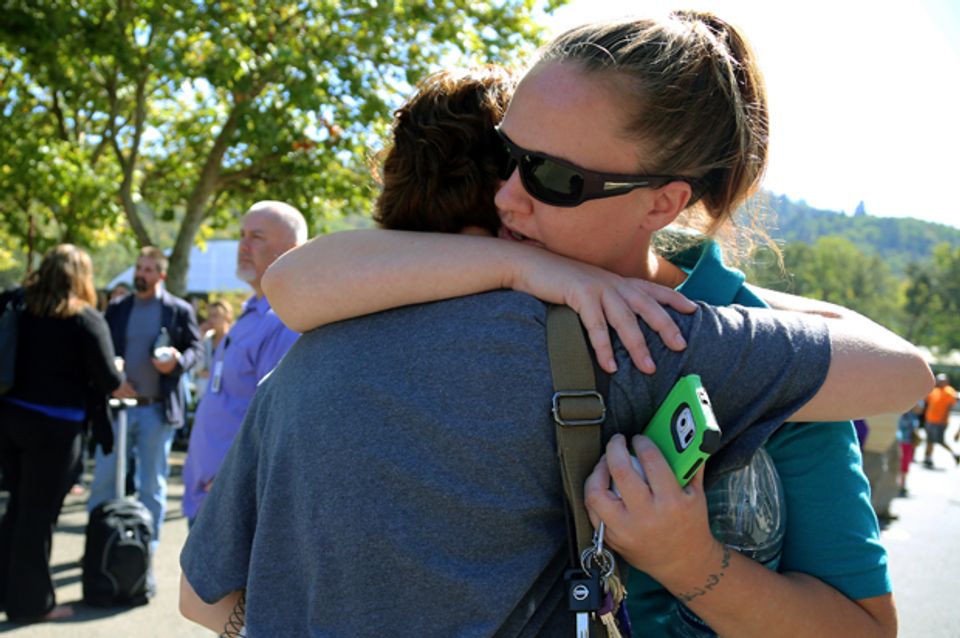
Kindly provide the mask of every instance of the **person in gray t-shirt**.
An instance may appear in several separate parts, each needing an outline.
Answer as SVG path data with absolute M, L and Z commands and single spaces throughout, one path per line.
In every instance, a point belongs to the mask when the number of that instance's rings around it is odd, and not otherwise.
M 521 636 L 550 635 L 573 620 L 560 600 L 567 551 L 563 497 L 549 405 L 553 390 L 545 351 L 545 304 L 518 292 L 495 292 L 395 310 L 327 326 L 304 335 L 260 388 L 181 555 L 187 606 L 193 596 L 229 609 L 245 588 L 248 636 Z M 656 338 L 648 341 L 659 366 L 655 375 L 639 373 L 620 344 L 615 345 L 620 370 L 612 376 L 605 436 L 637 433 L 679 377 L 695 371 L 708 388 L 723 388 L 714 399 L 714 409 L 729 441 L 745 431 L 761 440 L 817 393 L 831 364 L 831 338 L 823 320 L 767 310 L 700 306 L 693 315 L 671 314 L 690 344 L 684 353 L 671 352 Z M 222 627 L 226 613 L 208 626 Z

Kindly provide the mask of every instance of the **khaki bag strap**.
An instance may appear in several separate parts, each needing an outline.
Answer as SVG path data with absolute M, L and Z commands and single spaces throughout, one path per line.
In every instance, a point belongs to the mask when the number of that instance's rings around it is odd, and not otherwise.
M 584 503 L 584 483 L 600 458 L 602 449 L 602 426 L 606 411 L 603 396 L 598 392 L 593 363 L 578 315 L 567 306 L 549 306 L 547 313 L 547 342 L 554 390 L 552 407 L 562 479 L 567 502 L 572 514 L 576 536 L 577 566 L 580 553 L 593 542 L 593 530 Z

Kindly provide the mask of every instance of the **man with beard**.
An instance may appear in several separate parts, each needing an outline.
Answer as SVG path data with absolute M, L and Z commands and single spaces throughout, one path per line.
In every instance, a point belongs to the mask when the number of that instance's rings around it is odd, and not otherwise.
M 105 314 L 117 356 L 123 358 L 126 381 L 113 393 L 114 397 L 135 399 L 137 405 L 127 409 L 127 446 L 136 464 L 139 499 L 153 515 L 153 536 L 151 554 L 156 550 L 165 510 L 169 455 L 175 430 L 184 424 L 185 398 L 180 376 L 196 363 L 201 347 L 198 325 L 191 305 L 166 291 L 162 283 L 166 277 L 168 261 L 160 249 L 152 246 L 142 248 L 137 259 L 134 277 L 134 292 L 110 303 Z M 105 456 L 99 447 L 96 452 L 96 465 L 88 507 L 90 511 L 115 494 L 115 461 L 113 453 Z M 151 571 L 148 577 L 148 596 L 156 593 Z
M 249 284 L 255 293 L 244 304 L 240 317 L 214 351 L 210 367 L 208 386 L 198 408 L 190 439 L 183 474 L 185 487 L 183 510 L 188 522 L 192 524 L 222 462 L 241 424 L 259 381 L 274 368 L 299 335 L 285 326 L 272 310 L 261 289 L 261 278 L 272 262 L 286 251 L 307 241 L 307 225 L 301 213 L 290 205 L 275 201 L 262 201 L 253 205 L 243 217 L 237 260 L 237 276 Z

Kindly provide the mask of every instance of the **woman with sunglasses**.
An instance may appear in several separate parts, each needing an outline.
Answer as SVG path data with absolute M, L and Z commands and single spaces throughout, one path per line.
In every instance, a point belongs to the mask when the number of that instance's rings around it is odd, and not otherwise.
M 745 41 L 736 30 L 713 16 L 680 12 L 663 21 L 642 21 L 582 27 L 559 37 L 520 84 L 499 131 L 516 166 L 496 196 L 505 243 L 469 237 L 371 231 L 323 236 L 277 261 L 263 283 L 276 311 L 298 329 L 390 307 L 505 286 L 525 290 L 551 301 L 566 302 L 580 310 L 605 369 L 610 369 L 607 322 L 629 343 L 638 295 L 633 278 L 656 282 L 711 302 L 764 305 L 756 290 L 743 286 L 743 275 L 724 266 L 717 245 L 709 242 L 668 259 L 653 251 L 653 236 L 685 212 L 704 216 L 703 229 L 714 233 L 729 222 L 734 210 L 757 188 L 766 160 L 766 103 L 759 74 Z M 635 443 L 651 484 L 631 474 L 623 441 L 615 439 L 608 448 L 609 470 L 622 486 L 623 500 L 615 500 L 595 481 L 588 501 L 607 523 L 607 540 L 640 569 L 651 575 L 723 635 L 893 635 L 897 625 L 885 563 L 851 424 L 785 425 L 766 445 L 781 475 L 787 496 L 788 528 L 778 574 L 709 543 L 701 495 L 662 481 L 664 463 L 643 439 Z M 631 579 L 632 618 L 657 636 L 654 617 L 670 605 L 671 596 L 648 580 Z M 768 302 L 857 319 L 840 308 L 763 292 Z M 531 247 L 544 248 L 593 266 L 578 265 Z M 633 357 L 651 368 L 634 342 Z M 719 584 L 694 596 L 714 576 Z

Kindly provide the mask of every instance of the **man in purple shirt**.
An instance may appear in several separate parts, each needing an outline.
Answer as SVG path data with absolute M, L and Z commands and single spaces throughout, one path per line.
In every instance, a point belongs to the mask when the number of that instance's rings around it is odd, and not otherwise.
M 253 205 L 243 217 L 237 260 L 237 275 L 253 288 L 254 294 L 244 304 L 240 317 L 214 351 L 207 390 L 198 407 L 183 471 L 185 490 L 182 509 L 190 524 L 194 520 L 222 462 L 238 431 L 259 381 L 274 368 L 299 335 L 284 325 L 272 310 L 260 287 L 261 277 L 272 262 L 286 251 L 306 241 L 307 225 L 301 213 L 295 208 L 282 202 L 262 201 Z

